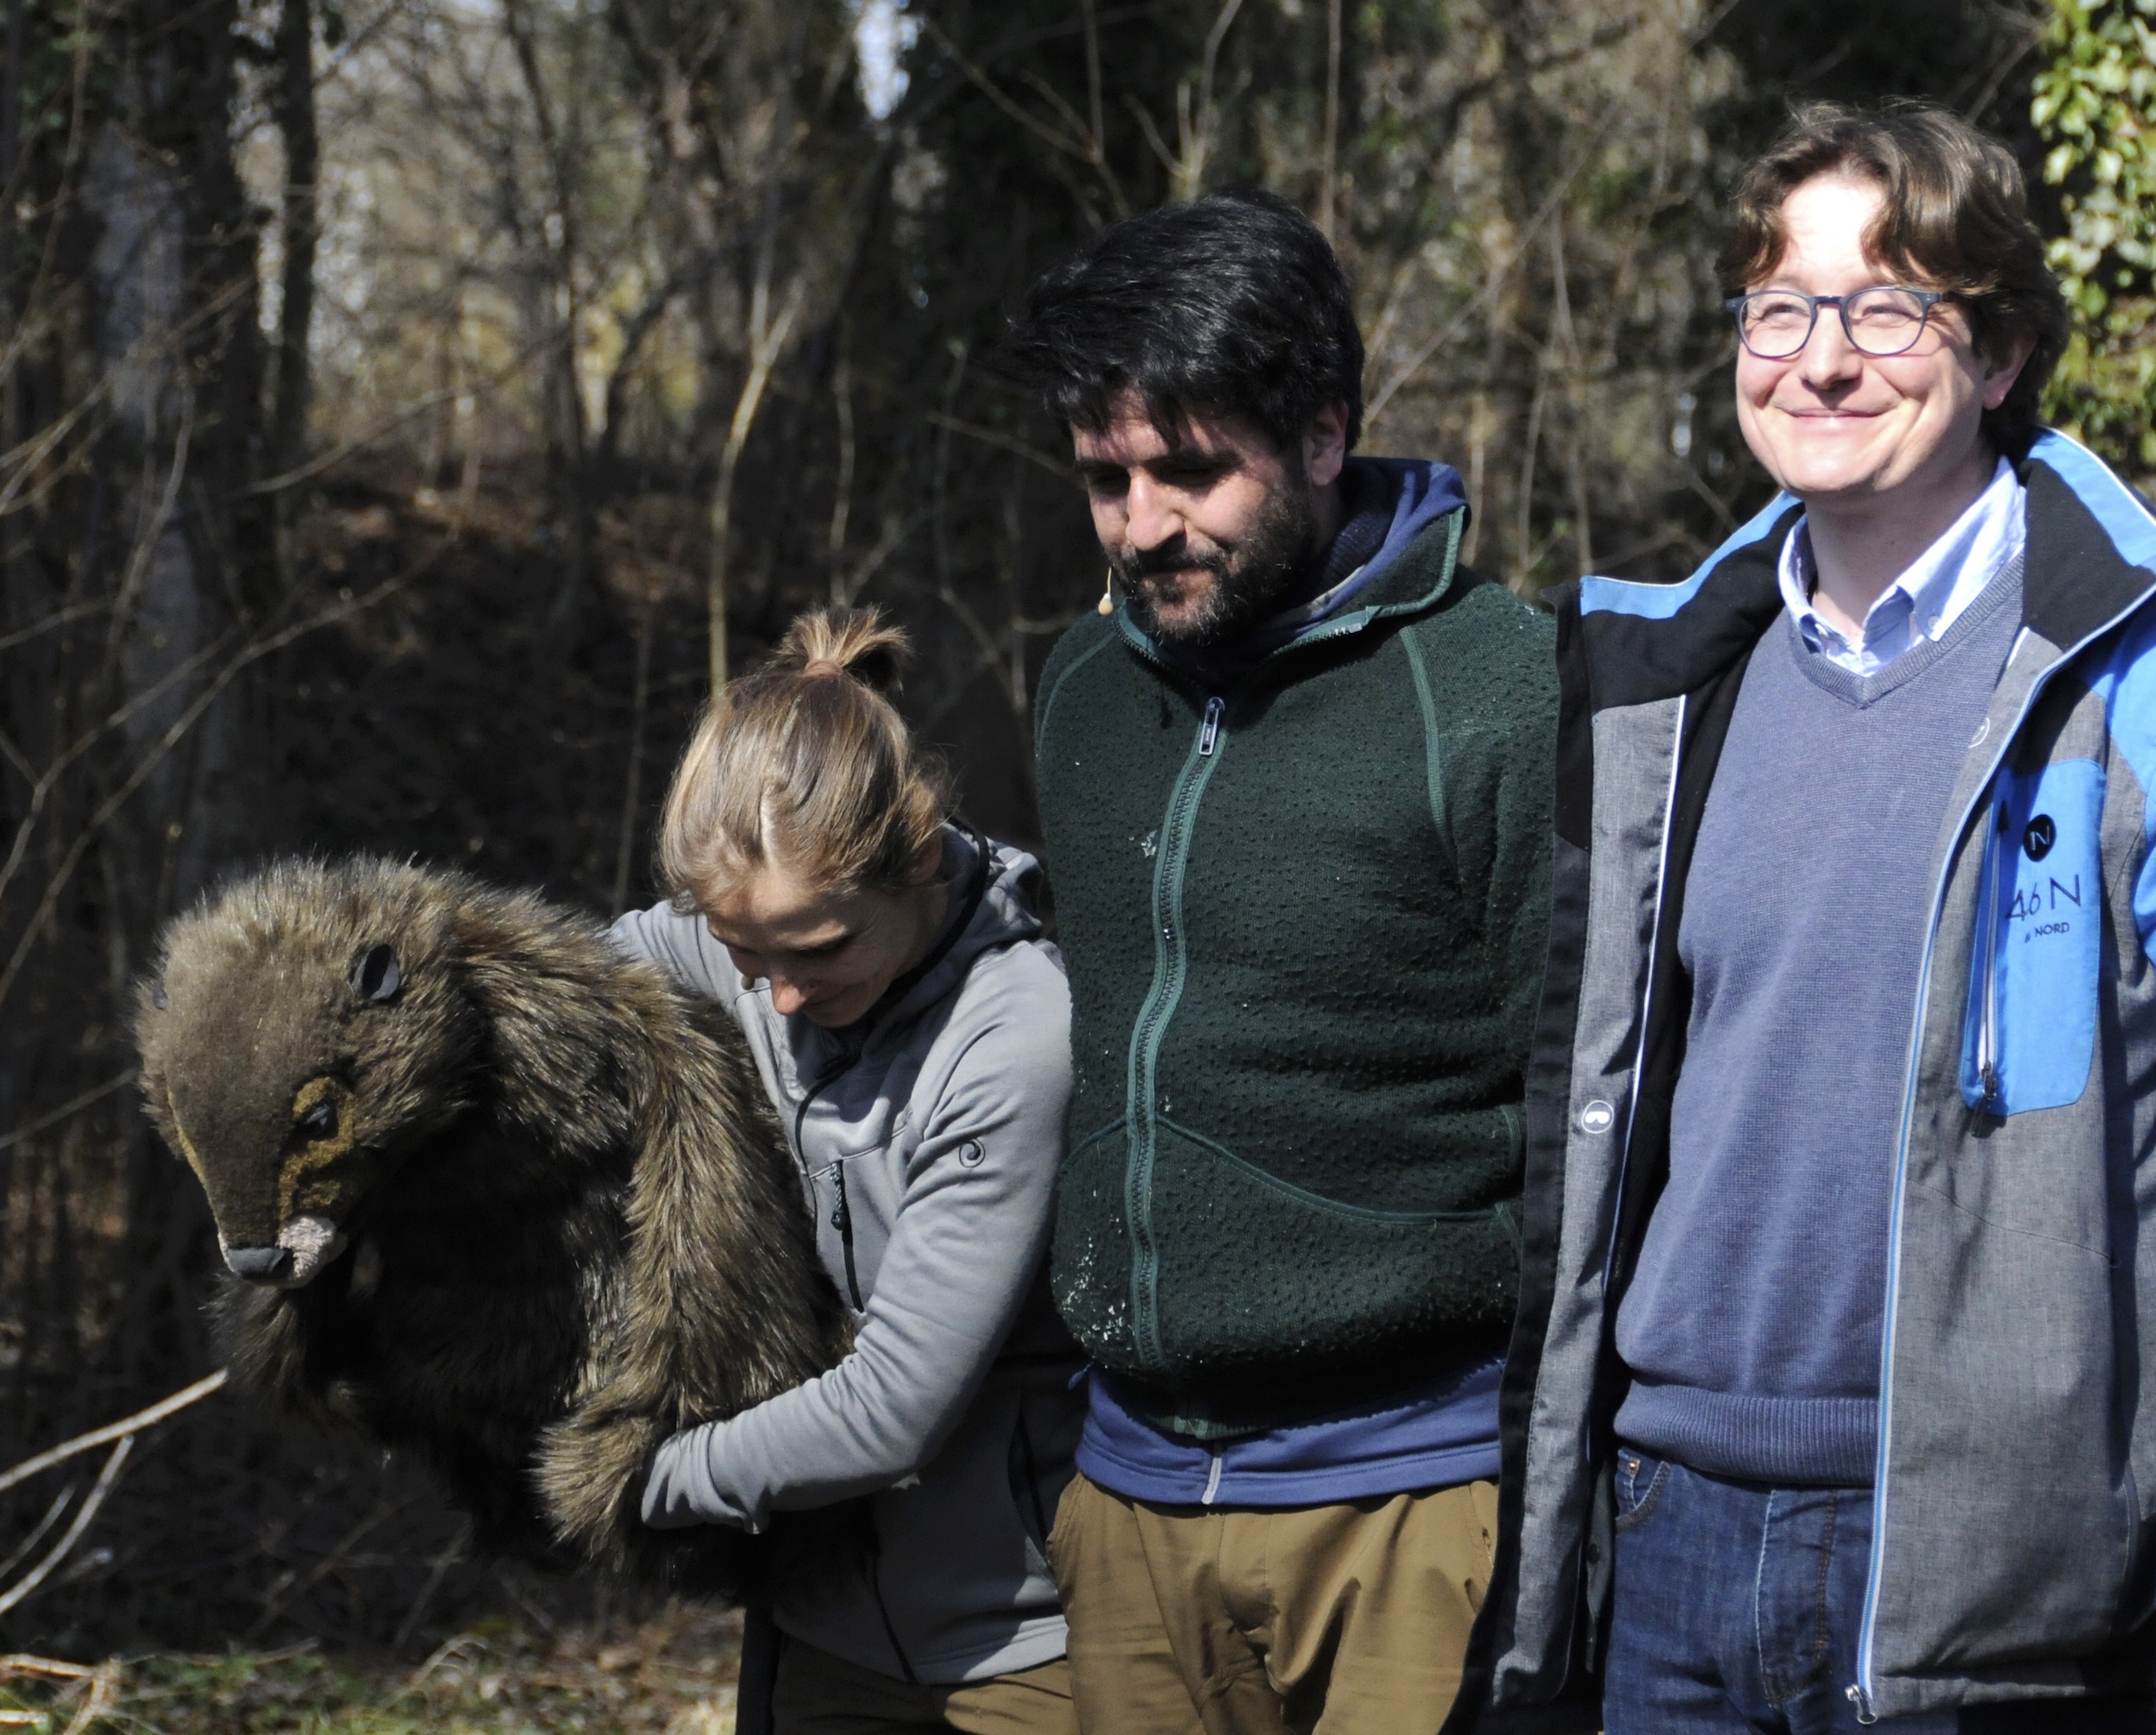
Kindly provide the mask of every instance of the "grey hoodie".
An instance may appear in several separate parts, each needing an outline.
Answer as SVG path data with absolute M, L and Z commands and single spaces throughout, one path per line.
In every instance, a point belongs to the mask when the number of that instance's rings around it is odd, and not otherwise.
M 1061 961 L 1031 908 L 1038 866 L 1028 855 L 948 830 L 944 861 L 953 894 L 940 954 L 860 1025 L 837 1032 L 774 1012 L 767 983 L 748 988 L 701 919 L 661 905 L 619 918 L 616 943 L 732 1011 L 792 1138 L 827 1268 L 856 1315 L 855 1349 L 831 1373 L 741 1415 L 677 1437 L 661 1451 L 645 1495 L 645 1521 L 663 1528 L 711 1521 L 761 1531 L 772 1514 L 868 1495 L 877 1546 L 872 1563 L 827 1573 L 782 1595 L 774 1612 L 780 1631 L 862 1666 L 927 1683 L 956 1683 L 1031 1667 L 1063 1654 L 1066 1632 L 1045 1557 L 1046 1532 L 1069 1471 L 1083 1409 L 1069 1386 L 1081 1360 L 1049 1304 L 1043 1268 L 1069 1092 L 1069 999 Z

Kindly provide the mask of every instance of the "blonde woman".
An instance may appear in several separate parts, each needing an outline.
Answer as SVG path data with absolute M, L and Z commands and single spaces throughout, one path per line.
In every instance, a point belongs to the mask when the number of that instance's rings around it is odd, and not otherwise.
M 660 855 L 673 900 L 619 920 L 617 940 L 730 1010 L 748 1039 L 792 1142 L 828 1269 L 856 1319 L 855 1349 L 830 1375 L 736 1417 L 678 1435 L 661 1450 L 644 1496 L 644 1521 L 660 1528 L 715 1523 L 761 1531 L 774 1516 L 867 1495 L 874 1544 L 860 1559 L 783 1589 L 772 1612 L 780 1638 L 770 1724 L 779 1735 L 872 1735 L 882 1730 L 1073 1731 L 1061 1614 L 1045 1556 L 1047 1531 L 1069 1469 L 1082 1412 L 1069 1389 L 1079 1358 L 1049 1306 L 1043 1267 L 1069 1087 L 1069 999 L 1060 961 L 1031 908 L 1037 862 L 956 821 L 946 786 L 887 699 L 906 642 L 873 611 L 828 610 L 802 617 L 767 666 L 730 686 L 694 730 L 664 807 Z

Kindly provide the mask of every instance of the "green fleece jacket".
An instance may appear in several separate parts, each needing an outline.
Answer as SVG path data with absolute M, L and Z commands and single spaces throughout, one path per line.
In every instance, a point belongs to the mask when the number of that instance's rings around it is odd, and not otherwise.
M 1098 1362 L 1139 1388 L 1167 1425 L 1200 1434 L 1232 1430 L 1492 1354 L 1501 1346 L 1516 1294 L 1525 1063 L 1546 940 L 1556 693 L 1551 625 L 1544 615 L 1457 561 L 1463 510 L 1432 523 L 1338 617 L 1271 655 L 1225 692 L 1208 692 L 1163 656 L 1125 615 L 1087 617 L 1062 639 L 1044 673 L 1036 713 L 1040 803 L 1074 1003 L 1075 1090 L 1052 1259 L 1055 1295 L 1069 1325 Z

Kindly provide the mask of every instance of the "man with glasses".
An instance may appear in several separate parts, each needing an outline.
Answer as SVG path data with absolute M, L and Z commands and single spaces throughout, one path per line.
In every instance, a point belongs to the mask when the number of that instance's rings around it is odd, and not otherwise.
M 2156 518 L 2090 453 L 2034 422 L 2067 321 L 2010 155 L 1944 110 L 1806 109 L 1744 180 L 1723 273 L 1736 329 L 1739 422 L 1780 494 L 1682 585 L 1586 579 L 1558 598 L 1561 712 L 1552 954 L 1531 1074 L 1521 1312 L 1505 1378 L 1501 1560 L 1455 1726 L 1603 1726 L 1613 1735 L 1856 1730 L 2149 1731 L 2156 1577 Z

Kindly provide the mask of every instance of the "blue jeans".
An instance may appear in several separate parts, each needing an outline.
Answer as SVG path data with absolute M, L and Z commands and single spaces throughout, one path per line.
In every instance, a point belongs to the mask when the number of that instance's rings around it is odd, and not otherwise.
M 1616 1452 L 1614 1603 L 1602 1703 L 1607 1735 L 1860 1735 L 1852 1689 L 1871 1536 L 1871 1489 L 1771 1488 L 1701 1474 L 1627 1446 Z M 2077 1701 L 1984 1707 L 1887 1719 L 1869 1726 L 1884 1735 L 1975 1735 L 1975 1732 L 2059 1732 L 2059 1735 L 2150 1735 L 2156 1728 L 2149 1701 Z

